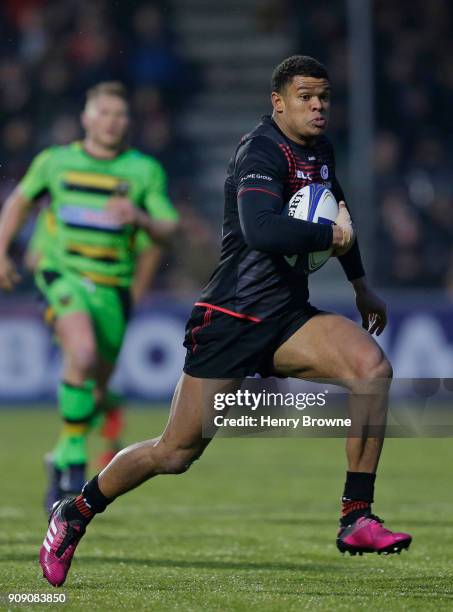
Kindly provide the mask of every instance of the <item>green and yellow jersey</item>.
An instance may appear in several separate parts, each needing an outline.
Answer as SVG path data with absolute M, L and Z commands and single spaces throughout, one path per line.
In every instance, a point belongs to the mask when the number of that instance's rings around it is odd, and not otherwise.
M 56 223 L 54 213 L 48 208 L 41 210 L 36 220 L 32 235 L 27 247 L 27 255 L 32 255 L 34 259 L 37 263 L 37 267 L 41 267 L 41 262 L 45 259 L 48 267 L 58 266 L 57 264 L 58 260 L 54 253 L 56 241 Z
M 56 222 L 54 214 L 50 208 L 44 208 L 38 213 L 32 235 L 28 244 L 27 253 L 33 257 L 37 263 L 37 268 L 58 269 L 58 259 L 55 255 L 56 233 Z M 134 259 L 153 245 L 153 241 L 145 231 L 139 229 L 135 236 L 134 245 Z
M 117 194 L 124 195 L 138 207 L 148 212 L 152 218 L 159 220 L 177 220 L 177 213 L 167 196 L 165 172 L 158 162 L 134 149 L 127 149 L 115 158 L 107 160 L 94 158 L 85 152 L 80 141 L 66 146 L 57 146 L 46 149 L 35 158 L 19 186 L 25 197 L 32 200 L 44 192 L 49 192 L 51 200 L 49 209 L 43 216 L 43 226 L 52 245 L 43 250 L 44 255 L 39 264 L 40 269 L 57 267 L 62 273 L 66 271 L 82 275 L 99 284 L 127 287 L 131 284 L 137 251 L 136 241 L 143 245 L 143 233 L 129 225 L 123 226 L 116 223 L 106 209 L 107 200 Z

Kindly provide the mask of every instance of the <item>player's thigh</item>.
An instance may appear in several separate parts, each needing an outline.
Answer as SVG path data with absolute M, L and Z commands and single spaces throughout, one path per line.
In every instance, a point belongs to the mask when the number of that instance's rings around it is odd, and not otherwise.
M 211 425 L 215 415 L 214 403 L 216 394 L 221 393 L 231 393 L 240 388 L 242 379 L 205 379 L 193 377 L 183 372 L 175 391 L 168 421 L 165 429 L 160 439 L 159 444 L 170 449 L 190 450 L 200 454 L 208 444 L 213 435 L 207 437 L 205 433 L 206 429 L 212 431 Z
M 70 275 L 65 275 L 55 270 L 39 271 L 36 276 L 36 283 L 47 305 L 56 335 L 64 353 L 77 354 L 83 354 L 93 357 L 96 347 L 94 328 L 87 303 L 84 286 Z
M 386 377 L 391 376 L 390 366 L 382 350 L 369 333 L 347 318 L 335 314 L 321 313 L 313 317 L 296 331 L 288 340 L 279 347 L 274 356 L 274 367 L 278 374 L 298 378 L 333 378 L 344 381 L 371 378 L 379 376 Z
M 130 293 L 128 289 L 124 288 L 107 287 L 97 286 L 94 291 L 88 293 L 88 299 L 90 312 L 94 325 L 98 350 L 101 361 L 106 364 L 110 364 L 111 371 L 113 370 L 123 344 L 124 339 L 130 314 Z

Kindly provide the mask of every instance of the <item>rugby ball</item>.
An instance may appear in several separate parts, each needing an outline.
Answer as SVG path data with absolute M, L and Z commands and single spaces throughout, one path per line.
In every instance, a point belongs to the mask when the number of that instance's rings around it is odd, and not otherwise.
M 294 194 L 285 208 L 286 213 L 293 218 L 315 223 L 332 224 L 336 219 L 339 209 L 337 202 L 331 191 L 323 185 L 319 184 L 313 184 L 303 187 Z M 324 265 L 332 254 L 332 247 L 324 251 L 313 252 L 309 253 L 305 256 L 298 255 L 290 256 L 285 256 L 286 263 L 295 268 L 301 269 L 307 274 L 313 273 Z

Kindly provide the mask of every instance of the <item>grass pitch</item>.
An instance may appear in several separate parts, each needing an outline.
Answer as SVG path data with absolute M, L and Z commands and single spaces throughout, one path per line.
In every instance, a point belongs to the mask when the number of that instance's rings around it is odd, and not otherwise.
M 109 610 L 195 611 L 398 610 L 453 609 L 453 440 L 393 439 L 386 441 L 377 486 L 376 513 L 383 516 L 391 528 L 410 531 L 414 538 L 411 550 L 398 556 L 341 556 L 335 548 L 335 536 L 344 472 L 343 439 L 243 439 L 215 440 L 200 461 L 185 475 L 159 477 L 113 503 L 107 512 L 94 520 L 77 552 L 66 584 L 58 592 L 66 593 L 68 604 L 20 605 L 16 609 Z M 56 592 L 42 579 L 37 557 L 46 529 L 46 519 L 41 505 L 45 482 L 41 456 L 52 446 L 59 425 L 55 413 L 49 410 L 18 410 L 0 410 L 1 501 L 0 506 L 0 593 Z M 127 441 L 133 441 L 156 435 L 167 417 L 163 410 L 130 410 Z

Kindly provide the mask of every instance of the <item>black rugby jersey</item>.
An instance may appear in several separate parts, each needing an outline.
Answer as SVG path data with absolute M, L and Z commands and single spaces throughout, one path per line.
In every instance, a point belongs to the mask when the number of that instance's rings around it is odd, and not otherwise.
M 242 317 L 258 320 L 282 313 L 285 309 L 303 306 L 308 300 L 308 278 L 294 270 L 285 260 L 285 255 L 326 249 L 332 244 L 332 230 L 330 226 L 305 222 L 281 215 L 282 209 L 296 191 L 309 184 L 320 183 L 331 189 L 338 202 L 345 198 L 336 177 L 333 147 L 326 137 L 321 136 L 313 147 L 299 145 L 286 137 L 270 116 L 265 116 L 254 130 L 242 138 L 229 164 L 225 187 L 225 204 L 220 261 L 196 304 L 213 305 Z M 364 274 L 357 242 L 349 253 L 339 258 L 349 279 L 359 278 Z

